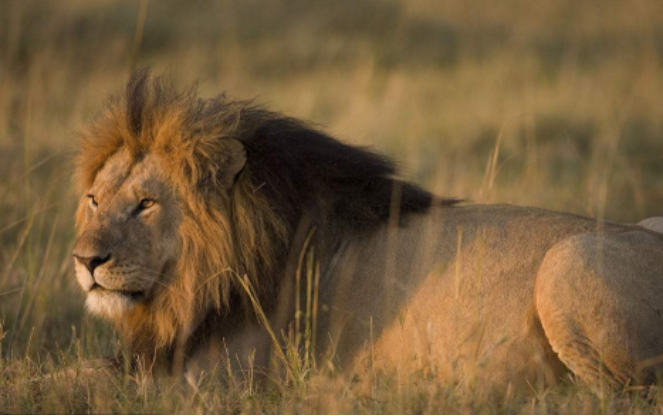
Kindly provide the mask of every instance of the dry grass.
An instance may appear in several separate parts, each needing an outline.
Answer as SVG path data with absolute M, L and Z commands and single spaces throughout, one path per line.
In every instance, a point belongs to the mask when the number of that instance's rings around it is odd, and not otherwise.
M 475 201 L 526 204 L 631 222 L 660 213 L 663 200 L 663 4 L 658 0 L 506 1 L 367 0 L 218 1 L 0 0 L 0 412 L 66 412 L 153 413 L 157 412 L 434 413 L 513 413 L 662 412 L 657 403 L 628 397 L 596 398 L 572 380 L 555 390 L 535 392 L 529 397 L 491 397 L 476 386 L 442 385 L 422 376 L 404 379 L 384 373 L 369 381 L 334 378 L 308 366 L 280 388 L 261 392 L 246 386 L 222 385 L 212 377 L 195 391 L 182 385 L 160 385 L 126 377 L 89 381 L 36 383 L 39 374 L 116 350 L 118 344 L 108 326 L 84 316 L 71 265 L 73 202 L 69 181 L 76 130 L 99 109 L 100 100 L 123 84 L 132 67 L 148 64 L 184 83 L 198 78 L 204 95 L 224 90 L 237 97 L 255 97 L 276 109 L 320 123 L 343 140 L 370 145 L 397 158 L 413 179 L 443 195 L 467 197 Z

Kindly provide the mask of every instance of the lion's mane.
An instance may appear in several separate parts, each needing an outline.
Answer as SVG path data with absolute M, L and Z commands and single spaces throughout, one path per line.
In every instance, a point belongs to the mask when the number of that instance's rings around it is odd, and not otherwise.
M 385 222 L 394 206 L 391 193 L 398 188 L 400 215 L 426 211 L 433 202 L 432 196 L 416 186 L 399 180 L 392 162 L 365 149 L 345 144 L 300 121 L 264 109 L 248 101 L 233 101 L 222 95 L 207 99 L 198 98 L 195 86 L 180 92 L 162 77 L 151 76 L 147 69 L 131 76 L 125 91 L 109 100 L 102 115 L 83 131 L 77 161 L 76 183 L 82 195 L 92 185 L 97 174 L 111 156 L 125 147 L 137 162 L 148 153 L 159 157 L 179 201 L 183 217 L 179 230 L 181 252 L 172 277 L 148 303 L 140 306 L 116 325 L 136 350 L 174 346 L 180 336 L 186 338 L 210 314 L 245 314 L 247 305 L 242 299 L 243 290 L 236 284 L 238 276 L 247 276 L 260 300 L 267 305 L 275 299 L 296 228 L 305 214 L 315 222 L 333 224 L 337 233 L 367 233 Z M 248 162 L 228 192 L 221 180 L 228 157 L 227 139 L 239 140 L 245 147 Z M 80 227 L 82 216 L 80 211 L 76 220 Z

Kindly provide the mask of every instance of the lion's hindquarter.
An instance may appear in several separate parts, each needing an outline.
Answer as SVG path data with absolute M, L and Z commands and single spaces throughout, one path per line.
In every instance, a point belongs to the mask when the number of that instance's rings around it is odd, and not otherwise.
M 334 279 L 333 289 L 324 289 L 321 300 L 324 308 L 330 309 L 318 334 L 333 341 L 326 346 L 340 361 L 341 365 L 354 367 L 372 363 L 410 369 L 428 369 L 443 376 L 450 375 L 466 378 L 481 374 L 497 381 L 506 377 L 519 378 L 548 363 L 554 372 L 555 360 L 548 353 L 545 339 L 534 316 L 533 295 L 538 268 L 547 251 L 558 242 L 571 235 L 594 231 L 596 220 L 531 208 L 480 205 L 474 206 L 434 209 L 429 214 L 410 216 L 400 228 L 386 227 L 369 238 L 356 241 L 345 249 L 344 259 L 328 279 Z M 618 225 L 605 224 L 608 229 Z
M 618 388 L 625 385 L 655 382 L 656 371 L 661 371 L 663 360 L 663 242 L 661 235 L 640 229 L 619 232 L 584 234 L 568 238 L 550 250 L 540 268 L 536 289 L 536 304 L 544 330 L 554 350 L 569 368 L 598 391 L 606 387 Z

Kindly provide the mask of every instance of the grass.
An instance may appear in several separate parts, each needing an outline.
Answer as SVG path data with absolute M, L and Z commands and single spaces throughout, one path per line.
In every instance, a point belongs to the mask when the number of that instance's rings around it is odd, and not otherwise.
M 73 213 L 76 196 L 69 190 L 76 130 L 97 113 L 105 96 L 121 87 L 133 67 L 149 64 L 184 84 L 199 78 L 201 92 L 207 96 L 223 90 L 236 97 L 255 97 L 274 109 L 317 122 L 345 141 L 371 146 L 396 158 L 410 178 L 442 195 L 466 197 L 477 202 L 504 202 L 556 209 L 632 223 L 660 213 L 663 202 L 663 29 L 663 6 L 658 0 L 506 1 L 347 0 L 237 1 L 60 0 L 47 2 L 28 0 L 0 0 L 0 325 L 0 412 L 107 413 L 261 412 L 270 413 L 661 413 L 659 402 L 619 396 L 598 399 L 572 379 L 557 388 L 521 397 L 493 397 L 477 386 L 444 385 L 420 375 L 405 379 L 393 374 L 378 374 L 372 381 L 333 377 L 308 362 L 280 388 L 261 392 L 252 386 L 231 386 L 211 377 L 196 389 L 120 376 L 99 380 L 35 382 L 39 375 L 115 351 L 119 343 L 108 326 L 84 315 L 83 300 L 74 280 L 70 256 L 73 240 Z

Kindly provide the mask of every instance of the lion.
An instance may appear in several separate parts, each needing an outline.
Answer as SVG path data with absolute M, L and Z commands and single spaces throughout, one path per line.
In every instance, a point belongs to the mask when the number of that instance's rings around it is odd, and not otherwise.
M 218 365 L 267 374 L 280 369 L 273 360 L 285 346 L 285 336 L 303 328 L 302 316 L 316 316 L 309 333 L 311 353 L 329 368 L 358 375 L 367 368 L 412 372 L 421 371 L 453 382 L 483 380 L 497 388 L 555 384 L 566 374 L 574 374 L 594 388 L 619 388 L 651 381 L 663 348 L 663 280 L 661 236 L 636 225 L 625 225 L 524 206 L 470 204 L 460 200 L 440 198 L 401 178 L 391 161 L 367 149 L 346 144 L 301 121 L 265 109 L 249 101 L 231 100 L 224 95 L 199 99 L 194 87 L 179 91 L 169 81 L 143 70 L 131 76 L 124 93 L 111 99 L 102 115 L 82 131 L 75 178 L 80 198 L 76 219 L 77 238 L 73 252 L 76 274 L 90 313 L 111 321 L 139 366 L 161 374 L 199 373 Z

